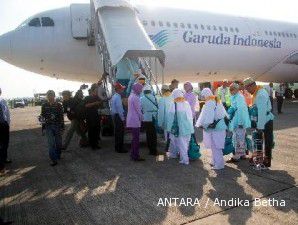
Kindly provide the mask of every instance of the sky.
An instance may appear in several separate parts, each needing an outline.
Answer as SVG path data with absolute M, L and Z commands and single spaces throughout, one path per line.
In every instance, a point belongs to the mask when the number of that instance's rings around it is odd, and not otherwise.
M 209 0 L 132 0 L 132 4 L 145 4 L 153 7 L 164 6 L 168 6 L 182 8 L 197 9 L 202 11 L 206 11 L 218 13 L 276 20 L 298 23 L 298 13 L 297 15 L 298 0 Z M 3 97 L 7 98 L 22 97 L 33 97 L 33 93 L 40 93 L 52 89 L 59 92 L 66 89 L 71 90 L 75 90 L 79 87 L 81 83 L 61 80 L 46 77 L 18 68 L 0 60 L 0 86 L 3 92 Z M 70 5 L 72 3 L 89 3 L 89 0 L 52 0 L 48 1 L 40 0 L 0 0 L 0 35 L 14 29 L 25 20 L 35 14 L 43 11 Z

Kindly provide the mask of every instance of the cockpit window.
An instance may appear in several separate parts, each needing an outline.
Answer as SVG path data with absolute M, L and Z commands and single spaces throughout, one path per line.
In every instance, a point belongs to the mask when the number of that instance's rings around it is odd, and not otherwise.
M 38 18 L 33 18 L 31 21 L 30 19 L 29 26 L 36 27 L 40 27 L 41 26 L 40 19 Z
M 42 26 L 45 27 L 54 26 L 54 22 L 53 19 L 52 19 L 48 17 L 43 17 L 41 18 Z

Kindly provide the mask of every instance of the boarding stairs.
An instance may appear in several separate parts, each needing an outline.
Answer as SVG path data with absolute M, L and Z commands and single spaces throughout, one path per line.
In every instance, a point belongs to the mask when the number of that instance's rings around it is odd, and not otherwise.
M 91 31 L 90 36 L 94 38 L 94 42 L 96 47 L 99 63 L 102 63 L 104 71 L 109 73 L 106 83 L 106 85 L 108 96 L 112 96 L 112 86 L 111 84 L 117 81 L 116 72 L 117 65 L 122 59 L 126 58 L 132 60 L 137 60 L 141 69 L 145 72 L 145 75 L 150 84 L 155 86 L 157 89 L 159 83 L 163 83 L 163 69 L 165 62 L 165 55 L 163 51 L 156 49 L 137 16 L 137 12 L 129 2 L 125 0 L 90 0 L 91 14 L 91 21 L 89 31 Z M 161 75 L 157 74 L 159 71 Z M 155 71 L 151 68 L 154 67 Z

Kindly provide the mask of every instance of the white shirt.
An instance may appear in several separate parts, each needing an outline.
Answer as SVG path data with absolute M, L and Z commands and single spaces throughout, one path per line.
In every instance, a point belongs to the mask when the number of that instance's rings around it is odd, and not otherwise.
M 283 97 L 285 92 L 285 90 L 284 86 L 279 86 L 276 90 L 276 96 L 278 96 Z
M 2 98 L 0 98 L 0 107 L 2 108 L 4 119 L 9 125 L 10 123 L 10 113 L 9 108 L 6 101 Z

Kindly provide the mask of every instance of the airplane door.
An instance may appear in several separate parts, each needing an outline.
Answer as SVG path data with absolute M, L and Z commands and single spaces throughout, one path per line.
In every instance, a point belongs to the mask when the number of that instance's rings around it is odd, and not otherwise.
M 84 7 L 84 5 L 80 4 L 73 4 L 70 6 L 71 20 L 71 26 L 72 34 L 73 38 L 78 39 L 83 39 L 87 38 L 87 30 L 89 25 L 90 11 L 88 8 Z

